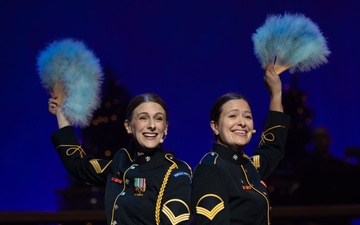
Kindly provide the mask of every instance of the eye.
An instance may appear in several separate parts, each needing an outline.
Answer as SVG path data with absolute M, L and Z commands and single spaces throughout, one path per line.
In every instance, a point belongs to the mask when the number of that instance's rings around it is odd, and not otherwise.
M 235 114 L 231 114 L 227 117 L 232 118 L 236 118 L 236 115 Z
M 246 119 L 250 119 L 251 121 L 252 117 L 251 115 L 249 115 L 245 116 Z
M 161 121 L 160 122 L 164 120 L 163 116 L 159 116 L 155 117 L 156 122 L 157 121 Z
M 147 120 L 148 117 L 144 116 L 141 116 L 137 119 L 142 120 Z

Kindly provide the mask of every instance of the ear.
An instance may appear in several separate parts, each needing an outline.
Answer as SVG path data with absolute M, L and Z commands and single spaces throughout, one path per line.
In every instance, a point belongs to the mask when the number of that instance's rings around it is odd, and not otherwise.
M 124 126 L 128 134 L 132 134 L 132 130 L 130 124 L 130 122 L 126 119 L 124 122 Z
M 219 131 L 217 125 L 214 121 L 211 121 L 210 124 L 211 129 L 212 129 L 214 134 L 217 135 L 219 135 Z

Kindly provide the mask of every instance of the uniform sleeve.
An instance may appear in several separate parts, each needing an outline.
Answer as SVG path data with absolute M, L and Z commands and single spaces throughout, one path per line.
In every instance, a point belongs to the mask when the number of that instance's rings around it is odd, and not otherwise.
M 267 118 L 264 129 L 261 135 L 261 139 L 256 150 L 254 155 L 252 159 L 259 172 L 262 179 L 265 180 L 278 165 L 280 160 L 284 158 L 284 153 L 287 134 L 290 121 L 290 117 L 282 112 L 270 111 Z
M 186 164 L 180 163 L 178 168 L 176 169 L 170 174 L 163 199 L 163 203 L 160 216 L 161 216 L 161 224 L 172 225 L 185 225 L 190 224 L 190 213 L 191 215 L 190 206 L 191 190 L 192 172 L 190 167 Z
M 226 182 L 224 178 L 221 174 L 219 168 L 215 165 L 200 164 L 195 168 L 194 173 L 192 187 L 192 198 L 191 196 L 192 212 L 195 225 L 204 225 L 208 224 L 217 225 L 229 225 L 230 223 L 228 199 L 226 192 Z
M 61 160 L 67 171 L 75 177 L 89 183 L 100 185 L 105 185 L 107 175 L 110 169 L 111 160 L 104 160 L 96 159 L 91 156 L 87 156 L 86 154 L 79 144 L 76 134 L 71 126 L 66 127 L 62 128 L 53 133 L 52 138 L 52 143 L 56 149 L 59 155 Z

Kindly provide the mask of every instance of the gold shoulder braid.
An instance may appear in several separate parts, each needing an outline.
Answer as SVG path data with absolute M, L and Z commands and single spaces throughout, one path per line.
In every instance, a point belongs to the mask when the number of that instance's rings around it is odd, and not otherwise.
M 165 156 L 167 160 L 171 161 L 173 163 L 169 168 L 166 173 L 164 177 L 163 182 L 160 189 L 156 204 L 155 211 L 155 217 L 156 225 L 159 225 L 160 223 L 160 211 L 162 198 L 164 194 L 167 183 L 170 175 L 173 169 L 178 168 L 178 167 L 175 162 L 170 159 L 169 156 L 172 154 L 166 154 Z

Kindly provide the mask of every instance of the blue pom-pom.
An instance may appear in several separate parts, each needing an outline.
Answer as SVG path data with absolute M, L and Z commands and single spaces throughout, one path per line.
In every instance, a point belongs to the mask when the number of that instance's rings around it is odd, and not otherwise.
M 302 14 L 292 14 L 286 13 L 283 15 L 269 15 L 263 25 L 257 29 L 255 33 L 252 36 L 252 40 L 254 44 L 254 52 L 264 70 L 269 64 L 274 64 L 280 68 L 289 69 L 289 73 L 308 71 L 328 62 L 327 58 L 330 53 L 327 43 L 318 26 Z
M 100 105 L 101 99 L 100 94 L 100 90 L 103 79 L 103 75 L 99 60 L 93 53 L 92 51 L 87 48 L 83 42 L 68 38 L 68 39 L 51 42 L 46 49 L 40 52 L 37 61 L 38 70 L 42 84 L 47 91 L 51 91 L 57 81 L 61 82 L 66 92 L 66 97 L 62 106 L 63 112 L 72 125 L 76 125 L 80 127 L 84 127 L 88 125 L 93 113 Z

